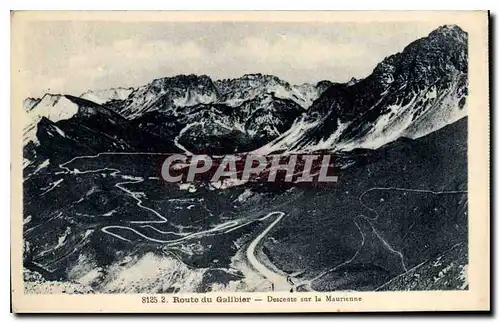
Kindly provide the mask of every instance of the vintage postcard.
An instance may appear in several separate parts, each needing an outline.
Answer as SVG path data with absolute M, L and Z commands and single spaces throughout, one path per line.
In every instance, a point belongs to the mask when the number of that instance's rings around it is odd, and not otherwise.
M 12 310 L 16 312 L 156 312 L 161 313 L 442 311 L 459 310 L 486 310 L 490 309 L 488 11 L 436 12 L 35 12 L 12 12 L 12 184 L 11 244 Z

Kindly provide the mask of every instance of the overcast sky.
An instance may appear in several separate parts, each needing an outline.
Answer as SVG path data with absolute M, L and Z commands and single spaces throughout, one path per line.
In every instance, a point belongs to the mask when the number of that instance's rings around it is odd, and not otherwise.
M 314 83 L 324 79 L 341 82 L 348 81 L 351 77 L 362 78 L 370 74 L 376 64 L 386 57 L 402 50 L 407 44 L 426 35 L 439 26 L 422 23 L 281 23 L 207 22 L 198 23 L 176 22 L 146 22 L 136 23 L 114 22 L 72 22 L 60 21 L 56 22 L 35 22 L 31 24 L 25 38 L 25 51 L 23 75 L 29 79 L 27 95 L 38 97 L 47 92 L 79 95 L 89 89 L 102 89 L 120 86 L 126 87 L 143 85 L 156 78 L 185 74 L 206 74 L 215 79 L 238 77 L 246 73 L 272 74 L 295 84 L 307 82 Z

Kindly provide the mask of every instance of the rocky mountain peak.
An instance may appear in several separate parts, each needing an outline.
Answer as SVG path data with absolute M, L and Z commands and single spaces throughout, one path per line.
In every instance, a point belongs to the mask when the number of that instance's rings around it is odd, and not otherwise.
M 438 28 L 430 33 L 428 37 L 421 38 L 410 44 L 400 53 L 388 57 L 378 64 L 374 70 L 373 75 L 384 85 L 390 84 L 395 80 L 405 81 L 409 80 L 413 82 L 423 80 L 427 83 L 433 83 L 443 76 L 456 71 L 463 72 L 467 72 L 467 33 L 457 26 L 446 25 Z
M 303 129 L 301 135 L 293 134 L 293 140 L 283 135 L 272 147 L 291 149 L 316 149 L 321 142 L 321 148 L 348 147 L 345 143 L 352 143 L 351 147 L 357 146 L 376 147 L 403 136 L 415 138 L 429 133 L 458 120 L 466 115 L 467 78 L 468 64 L 467 33 L 457 26 L 447 25 L 438 28 L 425 37 L 412 42 L 400 52 L 387 57 L 376 66 L 371 75 L 359 81 L 332 85 L 314 102 L 300 122 L 298 128 Z
M 29 97 L 23 100 L 23 104 L 24 110 L 28 112 L 29 111 L 40 102 L 40 100 L 42 99 Z
M 197 75 L 191 74 L 189 75 L 178 75 L 170 77 L 161 78 L 153 80 L 150 84 L 151 87 L 160 89 L 173 88 L 184 88 L 182 89 L 191 88 L 213 88 L 214 86 L 211 78 L 206 75 Z
M 127 88 L 123 87 L 112 88 L 99 90 L 89 90 L 80 95 L 81 98 L 92 101 L 98 104 L 104 104 L 113 101 L 121 101 L 127 99 L 128 97 L 135 89 L 132 87 Z
M 247 74 L 244 74 L 241 78 L 241 79 L 254 80 L 271 81 L 270 80 L 278 81 L 282 81 L 276 76 L 267 74 L 257 73 L 251 73 Z
M 429 34 L 429 37 L 452 37 L 457 39 L 458 40 L 462 41 L 466 41 L 467 37 L 467 33 L 457 25 L 444 25 L 439 27 L 433 31 Z
M 350 86 L 355 84 L 359 81 L 355 78 L 353 77 L 345 84 L 348 86 Z

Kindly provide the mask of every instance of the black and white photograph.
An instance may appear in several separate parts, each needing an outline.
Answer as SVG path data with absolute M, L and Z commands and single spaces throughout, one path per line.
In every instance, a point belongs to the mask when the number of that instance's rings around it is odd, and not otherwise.
M 170 303 L 190 301 L 182 295 L 229 293 L 228 302 L 246 302 L 237 295 L 282 292 L 278 302 L 291 302 L 305 293 L 341 293 L 347 297 L 363 292 L 468 291 L 470 258 L 469 163 L 469 115 L 473 109 L 488 109 L 470 105 L 469 31 L 466 25 L 448 20 L 299 21 L 140 21 L 41 19 L 25 24 L 22 63 L 22 106 L 16 106 L 22 127 L 22 277 L 23 294 L 152 294 L 169 296 Z

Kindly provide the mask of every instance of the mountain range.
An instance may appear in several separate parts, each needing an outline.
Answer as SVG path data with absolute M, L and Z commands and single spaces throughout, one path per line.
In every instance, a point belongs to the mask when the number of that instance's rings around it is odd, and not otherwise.
M 325 149 L 350 150 L 354 148 L 377 148 L 400 137 L 418 138 L 454 122 L 466 116 L 467 78 L 467 34 L 457 26 L 443 26 L 430 33 L 428 37 L 420 39 L 408 45 L 402 52 L 389 56 L 376 66 L 371 74 L 365 78 L 354 83 L 332 85 L 316 100 L 308 111 L 284 134 L 259 151 L 264 152 L 279 150 L 310 150 Z
M 236 79 L 213 80 L 207 76 L 183 75 L 158 79 L 138 88 L 119 88 L 97 91 L 87 91 L 78 98 L 72 96 L 47 94 L 41 99 L 27 98 L 23 106 L 28 113 L 28 123 L 25 127 L 24 143 L 37 143 L 37 124 L 45 118 L 42 123 L 57 122 L 74 118 L 86 118 L 86 113 L 77 109 L 91 105 L 95 107 L 94 113 L 120 120 L 123 126 L 134 128 L 146 138 L 157 138 L 165 144 L 150 141 L 148 151 L 166 148 L 197 153 L 204 152 L 213 154 L 252 151 L 259 153 L 269 153 L 275 151 L 350 150 L 354 148 L 377 148 L 400 137 L 418 138 L 466 116 L 467 78 L 467 34 L 457 26 L 442 26 L 425 37 L 410 44 L 400 53 L 389 56 L 376 66 L 371 74 L 364 79 L 341 83 L 322 81 L 315 84 L 292 85 L 272 75 L 248 74 Z M 111 130 L 103 132 L 96 130 L 93 134 L 104 151 L 138 149 L 138 143 L 131 143 Z M 123 142 L 112 144 L 113 139 Z M 72 130 L 85 132 L 84 128 Z
M 273 75 L 247 74 L 235 79 L 214 80 L 204 75 L 183 75 L 161 78 L 139 87 L 88 91 L 80 95 L 46 94 L 40 98 L 26 98 L 23 106 L 26 116 L 23 135 L 25 267 L 30 284 L 51 281 L 79 284 L 98 292 L 165 292 L 225 290 L 236 291 L 266 291 L 271 288 L 265 273 L 250 270 L 257 259 L 280 276 L 295 280 L 296 290 L 341 290 L 466 289 L 467 243 L 467 138 L 468 51 L 467 33 L 456 25 L 445 25 L 406 46 L 401 52 L 384 58 L 366 78 L 337 83 L 324 80 L 314 84 L 293 85 Z M 159 180 L 158 167 L 164 154 L 176 153 L 221 155 L 235 153 L 264 154 L 326 152 L 336 155 L 341 170 L 338 186 L 329 189 L 277 188 L 251 183 L 230 186 L 199 186 L 167 185 Z M 151 273 L 149 265 L 159 269 Z

